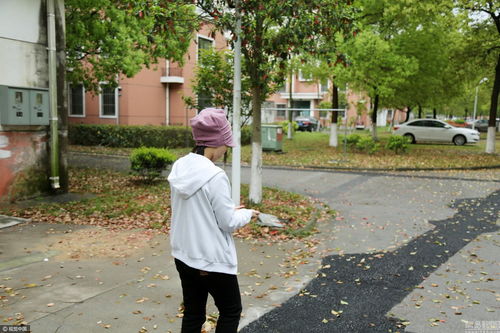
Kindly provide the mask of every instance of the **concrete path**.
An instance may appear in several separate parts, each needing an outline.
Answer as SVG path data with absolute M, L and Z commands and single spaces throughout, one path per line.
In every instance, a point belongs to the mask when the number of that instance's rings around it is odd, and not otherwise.
M 320 232 L 305 243 L 295 242 L 276 244 L 242 241 L 237 242 L 240 265 L 240 281 L 245 315 L 242 320 L 242 332 L 389 332 L 466 332 L 474 322 L 489 323 L 500 320 L 498 247 L 500 239 L 498 231 L 500 172 L 372 173 L 319 172 L 264 169 L 264 184 L 320 198 L 341 213 L 338 217 L 319 225 Z M 155 236 L 130 257 L 86 258 L 72 259 L 57 251 L 59 241 L 86 228 L 71 225 L 23 224 L 0 230 L 0 293 L 3 303 L 0 308 L 3 318 L 21 316 L 31 325 L 33 332 L 179 332 L 180 284 L 169 254 L 168 241 L 165 236 Z M 99 166 L 127 170 L 127 160 L 72 156 L 70 165 Z M 248 183 L 249 169 L 243 168 L 243 181 Z M 216 310 L 211 304 L 209 313 Z
M 352 174 L 305 172 L 290 173 L 280 170 L 265 170 L 265 184 L 315 196 L 326 201 L 341 213 L 341 217 L 322 227 L 322 245 L 331 248 L 330 255 L 325 256 L 317 277 L 299 294 L 245 328 L 242 332 L 288 332 L 307 327 L 307 332 L 389 332 L 402 331 L 407 324 L 406 332 L 464 332 L 474 321 L 497 326 L 500 315 L 499 299 L 500 293 L 498 251 L 499 240 L 500 172 L 489 172 L 386 174 Z

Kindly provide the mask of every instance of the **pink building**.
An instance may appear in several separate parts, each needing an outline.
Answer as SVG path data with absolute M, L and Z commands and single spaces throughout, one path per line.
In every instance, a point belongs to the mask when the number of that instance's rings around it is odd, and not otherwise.
M 120 78 L 118 89 L 109 88 L 102 84 L 102 93 L 96 96 L 85 91 L 82 85 L 70 87 L 69 102 L 69 122 L 75 124 L 83 123 L 88 124 L 150 125 L 185 125 L 189 119 L 195 116 L 196 110 L 187 109 L 181 97 L 186 96 L 194 97 L 191 82 L 194 77 L 194 70 L 197 64 L 199 50 L 214 47 L 219 50 L 227 48 L 227 42 L 224 36 L 218 32 L 214 37 L 209 25 L 204 25 L 196 34 L 185 56 L 185 62 L 182 68 L 178 64 L 164 60 L 149 69 L 144 69 L 132 78 Z

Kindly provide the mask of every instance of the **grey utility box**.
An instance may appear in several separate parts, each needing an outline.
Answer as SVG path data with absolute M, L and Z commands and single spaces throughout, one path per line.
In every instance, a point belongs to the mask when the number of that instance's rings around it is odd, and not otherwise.
M 5 125 L 49 125 L 49 97 L 48 90 L 21 88 L 5 86 L 0 86 L 0 124 Z
M 49 96 L 48 91 L 44 90 L 30 90 L 30 125 L 49 125 Z
M 283 130 L 281 125 L 261 125 L 261 129 L 262 149 L 268 151 L 282 151 L 283 137 Z

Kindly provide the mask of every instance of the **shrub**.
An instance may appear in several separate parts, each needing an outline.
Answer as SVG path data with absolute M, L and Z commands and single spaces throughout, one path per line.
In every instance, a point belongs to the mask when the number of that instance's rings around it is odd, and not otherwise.
M 69 140 L 70 144 L 89 146 L 101 146 L 131 148 L 136 148 L 145 146 L 149 147 L 166 148 L 192 147 L 194 142 L 190 128 L 178 126 L 139 126 L 117 125 L 97 125 L 79 124 L 79 125 L 69 125 Z M 248 126 L 244 126 L 241 132 L 241 141 L 242 145 L 250 144 L 251 140 L 251 128 Z
M 346 137 L 346 143 L 348 147 L 352 149 L 356 149 L 356 146 L 359 141 L 360 141 L 361 137 L 360 135 L 356 134 L 351 134 Z
M 133 173 L 142 176 L 146 181 L 151 182 L 162 174 L 160 173 L 174 162 L 177 157 L 172 153 L 166 149 L 141 147 L 133 150 L 130 156 L 131 168 Z
M 357 143 L 356 144 L 356 149 L 362 152 L 365 152 L 369 154 L 373 154 L 374 153 L 380 149 L 380 145 L 374 141 L 372 137 L 366 136 L 368 137 L 361 137 Z
M 138 126 L 116 125 L 95 125 L 80 124 L 69 126 L 69 138 L 70 144 L 84 145 L 89 146 L 102 146 L 132 148 L 136 148 L 144 146 L 162 148 L 191 147 L 194 143 L 190 128 L 175 126 Z
M 395 154 L 398 154 L 407 152 L 410 143 L 410 139 L 404 136 L 392 135 L 389 139 L 386 145 L 386 148 L 395 152 Z
M 251 126 L 243 126 L 241 129 L 241 145 L 247 145 L 251 143 L 252 141 L 252 130 Z
M 283 133 L 288 133 L 288 126 L 289 122 L 287 121 L 283 121 L 277 124 L 280 125 L 281 125 L 283 130 Z M 297 123 L 298 122 L 292 121 L 292 133 L 294 133 L 299 127 Z

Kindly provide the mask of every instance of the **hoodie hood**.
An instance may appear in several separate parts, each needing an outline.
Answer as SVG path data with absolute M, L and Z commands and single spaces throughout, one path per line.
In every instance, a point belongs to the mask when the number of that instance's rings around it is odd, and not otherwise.
M 217 167 L 211 160 L 199 154 L 189 153 L 189 154 L 181 158 L 175 162 L 169 175 L 168 180 L 172 188 L 179 192 L 180 196 L 184 199 L 187 199 L 195 193 L 212 178 L 219 173 L 224 172 L 221 168 Z

